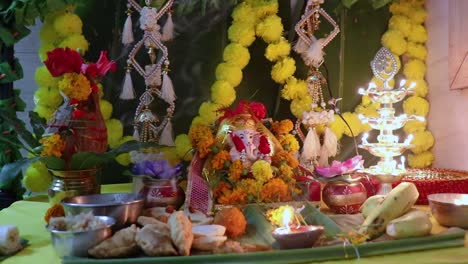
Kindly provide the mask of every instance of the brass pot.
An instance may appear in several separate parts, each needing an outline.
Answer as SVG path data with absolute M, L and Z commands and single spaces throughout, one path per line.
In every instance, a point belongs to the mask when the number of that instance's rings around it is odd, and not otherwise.
M 48 190 L 49 201 L 54 204 L 60 202 L 63 198 L 78 196 L 83 195 L 96 194 L 100 194 L 101 190 L 100 182 L 101 168 L 91 168 L 93 169 L 77 170 L 49 170 L 53 176 L 53 180 L 51 185 Z

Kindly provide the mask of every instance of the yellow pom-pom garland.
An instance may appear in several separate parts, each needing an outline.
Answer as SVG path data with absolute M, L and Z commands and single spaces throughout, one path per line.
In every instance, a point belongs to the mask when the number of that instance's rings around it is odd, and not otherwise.
M 427 12 L 424 6 L 424 0 L 401 0 L 390 5 L 390 11 L 393 15 L 389 21 L 389 29 L 382 38 L 382 44 L 397 55 L 402 55 L 403 47 L 403 42 L 406 42 L 405 55 L 410 60 L 405 60 L 403 67 L 403 71 L 408 85 L 414 82 L 414 96 L 407 98 L 403 103 L 404 112 L 408 115 L 414 115 L 427 116 L 429 109 L 429 102 L 423 98 L 428 94 L 428 86 L 424 79 L 426 72 L 426 66 L 424 62 L 427 56 L 427 48 L 424 46 L 427 39 L 427 32 L 424 23 L 427 17 Z M 425 121 L 415 121 L 407 122 L 403 129 L 406 134 L 413 134 L 414 137 L 411 143 L 414 147 L 410 150 L 416 155 L 410 154 L 408 157 L 408 163 L 410 167 L 419 168 L 429 167 L 433 163 L 434 157 L 430 150 L 434 143 L 434 139 L 431 133 L 426 130 L 427 124 Z

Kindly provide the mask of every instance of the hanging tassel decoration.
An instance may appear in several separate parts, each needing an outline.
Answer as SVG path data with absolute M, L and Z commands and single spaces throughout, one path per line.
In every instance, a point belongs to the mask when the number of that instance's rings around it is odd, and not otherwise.
M 306 42 L 301 38 L 299 38 L 293 48 L 294 51 L 301 55 L 305 53 L 308 49 L 309 48 Z
M 120 99 L 125 100 L 130 100 L 135 99 L 135 93 L 132 80 L 131 77 L 131 73 L 130 75 L 131 70 L 130 67 L 127 67 L 127 68 L 122 89 L 121 93 L 119 97 Z
M 173 131 L 171 123 L 169 119 L 168 121 L 160 135 L 159 143 L 160 145 L 171 146 L 175 146 L 175 144 L 173 138 Z
M 161 89 L 161 98 L 167 102 L 171 104 L 172 103 L 176 100 L 176 96 L 174 90 L 173 84 L 169 76 L 168 75 L 167 71 L 164 71 L 163 74 L 163 81 Z
M 305 161 L 310 161 L 315 159 L 320 153 L 320 140 L 314 128 L 310 128 L 304 141 L 304 143 L 303 150 L 301 155 L 301 159 Z
M 130 6 L 126 6 L 128 7 L 127 14 L 127 16 L 126 20 L 124 24 L 122 35 L 122 44 L 124 45 L 128 45 L 134 42 L 133 30 L 131 14 Z
M 135 126 L 134 129 L 133 138 L 138 141 L 140 140 L 139 132 L 138 131 L 138 127 Z
M 324 141 L 322 147 L 320 151 L 319 165 L 322 166 L 328 166 L 328 158 L 331 157 L 335 156 L 338 152 L 338 141 L 336 135 L 332 132 L 330 128 L 326 127 L 324 135 Z
M 322 64 L 324 59 L 323 44 L 324 39 L 316 39 L 312 35 L 312 45 L 308 48 L 306 52 L 302 54 L 302 60 L 303 58 L 305 64 L 309 66 L 312 66 L 317 68 Z
M 174 38 L 174 24 L 172 19 L 172 15 L 169 11 L 168 16 L 165 25 L 163 26 L 161 40 L 165 42 L 166 41 L 168 41 Z

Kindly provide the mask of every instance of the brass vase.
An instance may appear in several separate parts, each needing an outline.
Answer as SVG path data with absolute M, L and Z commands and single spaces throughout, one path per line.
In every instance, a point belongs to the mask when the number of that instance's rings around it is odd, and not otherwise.
M 101 192 L 100 178 L 101 174 L 101 168 L 91 168 L 93 169 L 77 170 L 49 170 L 53 176 L 53 180 L 51 185 L 48 190 L 49 201 L 54 204 L 60 202 L 64 198 L 68 197 L 72 197 L 81 195 L 98 194 Z

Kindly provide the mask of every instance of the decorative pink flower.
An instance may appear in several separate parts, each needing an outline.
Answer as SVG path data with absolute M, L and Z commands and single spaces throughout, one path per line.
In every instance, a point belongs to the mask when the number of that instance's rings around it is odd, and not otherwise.
M 316 166 L 315 169 L 317 173 L 326 178 L 330 178 L 335 176 L 344 174 L 351 173 L 361 168 L 362 168 L 363 163 L 362 156 L 358 155 L 354 157 L 343 162 L 335 161 L 332 162 L 331 166 L 328 167 Z

